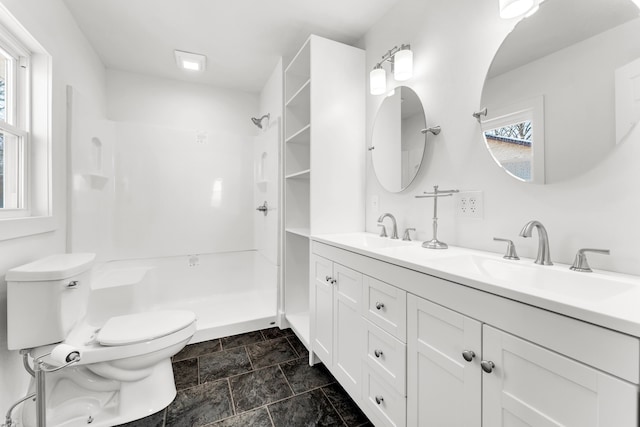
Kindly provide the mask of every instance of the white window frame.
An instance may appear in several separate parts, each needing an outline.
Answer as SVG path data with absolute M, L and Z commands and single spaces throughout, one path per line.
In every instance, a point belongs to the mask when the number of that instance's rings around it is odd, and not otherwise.
M 0 241 L 52 231 L 57 228 L 57 222 L 52 210 L 51 147 L 51 121 L 52 101 L 51 90 L 52 84 L 51 57 L 46 51 L 7 10 L 4 6 L 0 3 L 0 49 L 15 59 L 13 81 L 16 85 L 12 91 L 13 99 L 7 98 L 7 120 L 0 120 L 0 131 L 14 135 L 20 139 L 21 175 L 15 184 L 22 186 L 20 193 L 20 203 L 17 209 L 9 208 L 0 209 Z

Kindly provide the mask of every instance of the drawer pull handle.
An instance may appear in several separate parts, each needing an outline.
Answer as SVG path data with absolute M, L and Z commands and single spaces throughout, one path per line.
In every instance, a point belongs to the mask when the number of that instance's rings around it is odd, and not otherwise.
M 472 362 L 475 357 L 475 353 L 473 351 L 469 350 L 466 350 L 462 352 L 462 356 L 466 362 Z
M 381 350 L 376 349 L 375 351 L 374 349 L 374 354 L 376 358 L 380 358 L 383 354 L 383 351 Z
M 375 396 L 375 400 L 378 405 L 380 405 L 384 400 L 383 396 Z
M 481 364 L 481 366 L 484 372 L 488 373 L 492 373 L 495 366 L 494 362 L 490 361 L 482 361 Z
M 378 302 L 376 302 L 375 306 L 377 310 L 380 310 L 385 307 L 384 303 Z

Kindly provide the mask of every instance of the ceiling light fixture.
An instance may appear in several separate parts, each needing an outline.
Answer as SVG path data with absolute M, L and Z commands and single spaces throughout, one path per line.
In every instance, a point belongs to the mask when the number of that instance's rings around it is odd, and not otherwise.
M 373 69 L 370 73 L 370 93 L 373 95 L 380 95 L 386 93 L 386 73 L 382 65 L 388 61 L 391 63 L 391 69 L 394 75 L 395 81 L 404 81 L 410 79 L 413 73 L 413 55 L 409 44 L 404 44 L 399 48 L 396 46 L 383 55 L 381 61 L 375 65 Z
M 179 68 L 186 70 L 195 71 L 204 71 L 206 64 L 206 57 L 203 55 L 176 50 L 174 50 L 176 62 Z

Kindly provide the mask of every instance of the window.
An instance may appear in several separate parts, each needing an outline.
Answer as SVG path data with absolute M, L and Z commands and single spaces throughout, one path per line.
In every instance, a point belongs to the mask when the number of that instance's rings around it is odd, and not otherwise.
M 51 56 L 0 3 L 0 241 L 54 230 L 57 224 L 52 212 L 51 195 Z
M 24 203 L 27 199 L 25 180 L 25 174 L 27 167 L 27 158 L 26 153 L 29 135 L 27 127 L 26 112 L 28 108 L 28 91 L 26 74 L 28 73 L 28 57 L 25 49 L 5 37 L 0 32 L 0 218 L 29 216 L 28 204 Z

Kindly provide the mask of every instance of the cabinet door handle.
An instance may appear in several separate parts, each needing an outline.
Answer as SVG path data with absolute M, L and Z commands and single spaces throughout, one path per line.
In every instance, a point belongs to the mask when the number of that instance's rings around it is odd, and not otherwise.
M 327 282 L 330 282 L 331 281 L 331 277 L 327 275 L 325 278 L 326 283 Z
M 383 354 L 383 351 L 381 350 L 375 349 L 374 352 L 374 354 L 376 358 L 380 358 Z
M 466 350 L 462 352 L 462 356 L 466 362 L 472 362 L 476 355 L 474 354 L 476 353 L 471 350 Z
M 375 400 L 378 405 L 380 405 L 384 400 L 383 396 L 375 396 Z
M 375 306 L 377 310 L 380 310 L 385 307 L 384 303 L 380 302 L 376 302 Z
M 331 279 L 330 283 L 334 285 L 338 282 L 337 281 L 336 279 Z
M 481 366 L 484 372 L 488 373 L 492 373 L 495 366 L 494 362 L 490 361 L 481 361 Z

